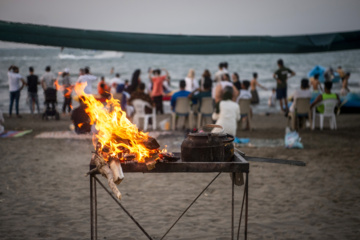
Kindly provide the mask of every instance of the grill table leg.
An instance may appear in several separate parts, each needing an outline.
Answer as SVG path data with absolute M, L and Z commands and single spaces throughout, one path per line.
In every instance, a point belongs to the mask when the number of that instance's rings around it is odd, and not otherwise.
M 246 195 L 245 210 L 245 240 L 247 240 L 247 233 L 248 217 L 248 196 L 249 192 L 248 194 L 249 188 L 248 190 L 249 178 L 249 174 L 247 171 L 246 176 L 246 181 L 245 186 L 246 190 L 244 191 L 246 191 Z
M 97 238 L 97 200 L 96 187 L 96 183 L 95 179 L 93 175 L 90 175 L 90 199 L 91 217 L 91 240 L 96 240 Z
M 231 226 L 231 239 L 233 240 L 234 238 L 234 194 L 235 178 L 235 173 L 232 173 L 232 211 Z

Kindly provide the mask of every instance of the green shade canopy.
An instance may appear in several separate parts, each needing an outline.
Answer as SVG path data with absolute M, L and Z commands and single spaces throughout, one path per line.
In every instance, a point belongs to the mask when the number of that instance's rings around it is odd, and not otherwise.
M 46 26 L 39 25 L 0 21 L 0 40 L 12 42 L 24 43 L 53 46 L 88 49 L 121 51 L 130 52 L 156 53 L 179 54 L 234 54 L 257 53 L 302 53 L 360 49 L 360 31 L 343 32 L 322 34 L 283 36 L 272 37 L 270 36 L 207 36 L 185 35 L 147 34 L 140 33 L 118 32 L 87 30 Z

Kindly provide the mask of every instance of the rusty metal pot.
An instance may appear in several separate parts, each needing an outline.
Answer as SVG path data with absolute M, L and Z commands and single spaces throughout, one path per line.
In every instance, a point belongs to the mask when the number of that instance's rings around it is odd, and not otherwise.
M 211 133 L 189 133 L 186 139 L 182 142 L 181 149 L 181 160 L 189 162 L 218 162 L 223 161 L 224 157 L 224 145 L 222 140 L 218 136 Z
M 234 139 L 231 135 L 223 133 L 223 128 L 220 126 L 211 124 L 203 127 L 204 131 L 197 133 L 190 133 L 187 137 L 183 142 L 181 146 L 181 157 L 183 161 L 194 162 L 216 162 L 231 161 L 234 154 L 234 147 L 232 143 Z M 213 132 L 216 127 L 217 131 Z

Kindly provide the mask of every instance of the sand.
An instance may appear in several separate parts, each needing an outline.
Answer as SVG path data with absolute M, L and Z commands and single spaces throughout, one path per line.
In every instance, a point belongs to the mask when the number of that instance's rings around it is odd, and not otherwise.
M 273 147 L 241 148 L 247 155 L 305 161 L 307 165 L 302 167 L 264 163 L 250 163 L 249 218 L 249 239 L 358 239 L 360 235 L 360 183 L 359 154 L 360 115 L 340 115 L 337 120 L 338 130 L 301 130 L 300 134 L 305 149 L 286 149 L 282 146 Z M 22 119 L 6 118 L 5 128 L 9 130 L 33 129 L 32 133 L 19 138 L 0 139 L 1 166 L 0 171 L 0 239 L 90 239 L 90 214 L 89 179 L 83 176 L 88 171 L 92 148 L 90 139 L 38 139 L 34 136 L 46 131 L 63 131 L 68 129 L 70 122 L 69 117 L 64 117 L 59 121 L 52 120 L 46 121 L 24 114 Z M 135 174 L 125 173 L 125 179 L 119 187 L 123 195 L 122 203 L 129 211 L 151 235 L 158 239 L 164 234 L 169 226 L 217 173 L 197 174 L 189 173 L 167 174 Z M 230 239 L 231 189 L 229 174 L 222 174 L 200 198 L 168 235 L 166 239 Z M 106 193 L 102 188 L 98 187 L 98 239 L 147 239 L 144 235 Z M 269 116 L 255 115 L 253 121 L 254 131 L 239 131 L 237 136 L 258 139 L 283 139 L 287 120 L 281 115 L 274 114 Z M 170 150 L 179 151 L 184 134 L 178 132 L 170 135 L 158 138 L 162 146 L 168 143 Z M 236 218 L 238 218 L 243 187 L 236 187 Z

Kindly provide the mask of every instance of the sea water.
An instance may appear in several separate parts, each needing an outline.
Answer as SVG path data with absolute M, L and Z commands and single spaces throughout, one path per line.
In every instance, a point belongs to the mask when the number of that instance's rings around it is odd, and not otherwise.
M 72 49 L 47 48 L 17 48 L 13 49 L 0 49 L 0 108 L 4 113 L 8 113 L 9 103 L 9 93 L 7 71 L 10 65 L 19 66 L 21 75 L 26 77 L 30 66 L 34 67 L 35 73 L 40 77 L 44 72 L 45 66 L 50 65 L 55 74 L 69 67 L 73 83 L 77 80 L 79 68 L 90 67 L 92 74 L 99 77 L 103 75 L 108 83 L 115 73 L 121 73 L 121 78 L 131 80 L 131 75 L 135 69 L 141 69 L 141 81 L 149 83 L 147 72 L 149 68 L 166 68 L 171 76 L 171 88 L 177 91 L 180 80 L 185 78 L 189 69 L 194 68 L 196 75 L 199 79 L 206 68 L 213 74 L 218 70 L 218 63 L 226 61 L 229 65 L 229 73 L 237 72 L 240 76 L 240 80 L 252 80 L 252 72 L 258 72 L 258 82 L 269 90 L 258 89 L 261 104 L 253 107 L 254 112 L 261 113 L 279 111 L 279 106 L 273 110 L 267 106 L 267 101 L 272 93 L 271 89 L 276 87 L 276 82 L 273 78 L 273 74 L 277 69 L 277 59 L 282 58 L 286 66 L 295 71 L 296 75 L 288 80 L 288 95 L 300 87 L 300 82 L 315 65 L 321 65 L 327 68 L 331 66 L 335 69 L 340 65 L 346 71 L 352 72 L 349 87 L 352 92 L 360 92 L 360 50 L 304 54 L 247 54 L 225 55 L 190 55 L 156 54 L 100 51 Z M 20 106 L 20 113 L 30 113 L 27 101 L 27 87 L 21 91 Z M 44 109 L 43 104 L 44 99 L 43 92 L 39 85 L 38 93 L 40 100 L 41 108 Z M 338 83 L 333 86 L 333 91 L 339 93 L 342 85 Z M 59 111 L 64 98 L 58 92 Z M 96 83 L 93 83 L 93 91 L 96 91 Z M 110 73 L 111 68 L 114 68 L 114 74 Z

